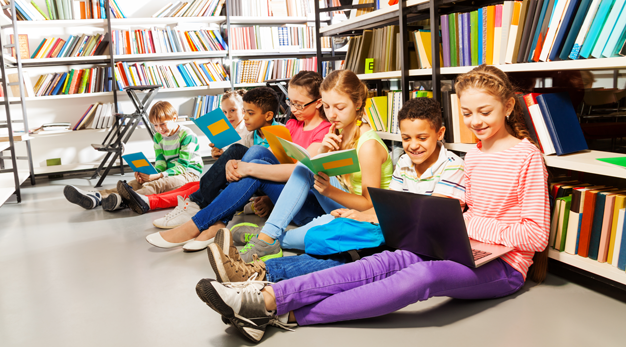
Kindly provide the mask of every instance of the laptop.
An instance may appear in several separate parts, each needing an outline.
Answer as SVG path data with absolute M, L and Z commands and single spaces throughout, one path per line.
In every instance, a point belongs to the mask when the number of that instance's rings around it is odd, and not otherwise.
M 461 208 L 458 199 L 431 196 L 373 188 L 369 187 L 368 190 L 383 233 L 386 245 L 393 248 L 405 250 L 435 259 L 455 261 L 471 268 L 477 268 L 507 253 L 514 249 L 506 246 L 488 244 L 469 239 Z

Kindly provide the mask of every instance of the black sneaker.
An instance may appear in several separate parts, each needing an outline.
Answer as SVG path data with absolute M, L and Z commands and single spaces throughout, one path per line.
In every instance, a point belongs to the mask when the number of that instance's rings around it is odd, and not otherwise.
M 139 214 L 143 214 L 149 212 L 150 208 L 149 204 L 144 201 L 139 194 L 138 194 L 124 181 L 118 181 L 117 186 L 117 190 L 121 197 L 124 202 L 135 212 Z
M 101 203 L 103 210 L 110 212 L 123 209 L 128 208 L 128 205 L 125 203 L 120 195 L 115 193 L 111 194 L 105 198 L 103 198 Z

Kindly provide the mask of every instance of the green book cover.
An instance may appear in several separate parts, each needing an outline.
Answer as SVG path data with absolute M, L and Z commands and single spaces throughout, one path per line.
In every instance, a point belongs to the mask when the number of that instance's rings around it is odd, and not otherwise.
M 81 94 L 85 93 L 85 90 L 90 73 L 89 74 L 90 69 L 86 69 L 84 73 L 82 74 L 82 78 L 80 82 L 79 90 L 78 90 L 77 94 Z
M 278 138 L 287 155 L 297 160 L 306 166 L 314 173 L 322 172 L 330 176 L 335 176 L 353 173 L 360 171 L 360 168 L 356 149 L 352 149 L 319 154 L 312 158 L 306 150 L 300 146 L 284 139 Z
M 42 47 L 46 41 L 45 37 L 41 42 L 37 48 L 31 56 L 31 59 L 34 59 L 35 57 L 39 52 Z
M 88 41 L 85 47 L 82 51 L 80 55 L 81 56 L 87 56 L 90 54 L 89 53 L 101 35 L 102 34 L 96 34 L 98 35 L 91 36 L 91 37 Z
M 65 18 L 64 1 L 65 0 L 54 0 L 56 3 L 57 11 L 59 20 L 65 20 L 69 18 Z
M 46 15 L 33 0 L 31 0 L 31 3 L 36 10 L 47 20 L 51 20 Z
M 615 157 L 611 158 L 597 158 L 597 160 L 611 164 L 616 165 L 621 167 L 626 168 L 626 157 Z
M 55 16 L 53 9 L 51 5 L 50 0 L 46 0 L 46 6 L 48 11 L 48 15 L 51 21 L 56 19 Z
M 566 204 L 561 206 L 563 214 L 563 219 L 561 235 L 559 251 L 564 251 L 565 249 L 565 244 L 567 235 L 569 216 L 571 204 L 572 196 L 570 195 L 566 197 L 559 198 L 559 200 L 563 200 Z
M 470 32 L 471 38 L 470 36 L 471 54 L 471 62 L 472 66 L 479 66 L 478 57 L 478 17 L 478 11 L 471 11 L 470 14 Z
M 71 85 L 71 82 L 74 76 L 74 74 L 76 70 L 72 69 L 70 72 L 70 74 L 66 80 L 65 83 L 63 90 L 63 94 L 69 94 L 69 89 Z
M 451 67 L 458 67 L 457 38 L 457 32 L 456 28 L 457 22 L 457 13 L 447 15 L 449 16 L 449 33 L 450 39 L 449 37 L 450 47 L 450 61 Z

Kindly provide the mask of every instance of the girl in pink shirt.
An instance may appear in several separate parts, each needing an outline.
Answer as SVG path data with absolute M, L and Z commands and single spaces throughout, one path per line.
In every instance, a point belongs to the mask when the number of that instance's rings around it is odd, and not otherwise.
M 545 254 L 549 233 L 549 208 L 547 190 L 547 174 L 540 151 L 529 141 L 520 106 L 516 104 L 513 89 L 505 73 L 494 67 L 482 65 L 467 73 L 458 77 L 455 87 L 460 99 L 464 122 L 482 142 L 466 154 L 465 162 L 467 211 L 464 215 L 469 237 L 483 242 L 503 245 L 515 248 L 511 253 L 475 269 L 447 260 L 435 260 L 403 250 L 380 253 L 351 263 L 272 284 L 258 281 L 224 284 L 208 279 L 201 280 L 195 288 L 201 299 L 230 322 L 245 336 L 255 342 L 261 341 L 267 325 L 286 326 L 319 324 L 378 316 L 390 313 L 416 302 L 435 296 L 445 296 L 464 299 L 485 299 L 507 296 L 519 290 L 523 285 L 535 254 L 543 260 L 535 265 L 533 279 L 540 282 L 545 276 L 547 259 Z

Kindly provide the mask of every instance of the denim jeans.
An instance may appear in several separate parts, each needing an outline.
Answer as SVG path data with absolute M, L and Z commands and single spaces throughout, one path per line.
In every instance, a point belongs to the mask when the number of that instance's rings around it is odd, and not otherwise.
M 281 242 L 281 246 L 285 248 L 296 249 L 304 249 L 304 235 L 312 226 L 325 224 L 331 221 L 334 217 L 327 215 L 320 219 L 316 219 L 313 225 L 306 225 L 301 228 L 290 230 L 286 233 L 286 228 L 298 213 L 313 213 L 306 210 L 313 205 L 307 203 L 310 198 L 311 194 L 313 194 L 326 215 L 335 209 L 344 208 L 342 205 L 327 197 L 322 195 L 313 188 L 314 182 L 314 174 L 305 166 L 298 163 L 285 186 L 285 190 L 289 194 L 282 194 L 275 204 L 274 208 L 262 230 L 263 233 Z M 337 188 L 342 189 L 336 177 L 332 177 L 330 183 Z
M 344 254 L 335 255 L 327 258 L 318 258 L 307 254 L 303 254 L 298 256 L 292 256 L 270 259 L 265 262 L 267 281 L 273 282 L 277 282 L 318 271 L 337 266 L 350 262 L 352 260 L 348 255 Z
M 226 180 L 225 167 L 229 160 L 241 160 L 249 150 L 247 147 L 240 144 L 233 144 L 227 149 L 200 179 L 200 186 L 198 190 L 189 196 L 190 200 L 198 204 L 199 208 L 204 208 L 207 206 L 219 195 L 220 191 L 224 189 L 229 182 Z
M 213 201 L 207 206 L 198 212 L 192 219 L 200 231 L 204 231 L 217 222 L 222 221 L 225 225 L 231 220 L 235 212 L 241 209 L 249 200 L 257 190 L 261 190 L 276 204 L 286 184 L 282 183 L 257 179 L 253 177 L 246 177 L 238 181 L 229 183 Z M 303 225 L 310 222 L 316 217 L 324 213 L 324 211 L 312 193 L 305 196 L 303 204 L 305 207 L 302 212 L 294 214 L 293 218 L 293 222 L 298 225 Z M 261 146 L 252 146 L 244 156 L 242 160 L 252 163 L 268 165 L 279 164 L 272 152 Z

